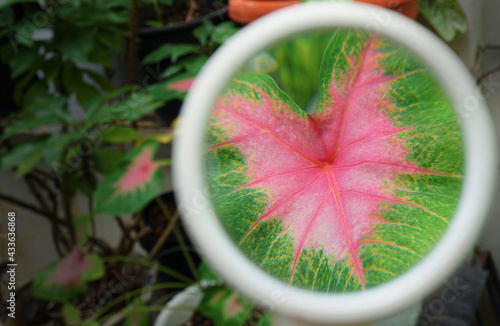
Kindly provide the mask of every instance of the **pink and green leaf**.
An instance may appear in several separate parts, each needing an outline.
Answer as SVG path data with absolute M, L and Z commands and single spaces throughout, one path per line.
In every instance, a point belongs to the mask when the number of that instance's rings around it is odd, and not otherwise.
M 87 291 L 87 283 L 101 278 L 105 273 L 105 268 L 100 258 L 95 254 L 85 255 L 81 253 L 79 248 L 74 248 L 65 258 L 57 263 L 50 266 L 40 272 L 36 277 L 33 283 L 33 291 L 35 296 L 42 299 L 61 302 L 70 300 Z
M 225 286 L 212 286 L 205 290 L 203 298 L 198 308 L 201 314 L 213 321 L 215 326 L 243 326 L 251 315 L 253 308 L 253 303 Z
M 101 184 L 97 190 L 96 195 L 96 212 L 117 215 L 129 214 L 135 212 L 143 207 L 161 192 L 162 184 L 162 176 L 159 162 L 154 160 L 159 144 L 153 141 L 146 141 L 129 153 L 124 159 L 124 166 L 108 176 Z
M 463 165 L 463 146 L 459 124 L 452 105 L 444 92 L 431 75 L 407 52 L 389 40 L 358 32 L 336 31 L 325 50 L 321 67 L 317 110 L 308 115 L 284 93 L 268 75 L 244 72 L 232 80 L 218 100 L 213 111 L 207 138 L 207 176 L 210 188 L 214 195 L 214 207 L 229 234 L 241 249 L 253 262 L 272 275 L 292 285 L 327 292 L 349 292 L 373 287 L 389 281 L 404 273 L 421 260 L 437 243 L 452 219 L 462 187 Z
M 184 99 L 191 86 L 194 81 L 196 74 L 195 72 L 187 72 L 178 75 L 158 84 L 155 84 L 148 87 L 148 90 L 157 100 L 168 101 L 175 99 L 182 100 Z

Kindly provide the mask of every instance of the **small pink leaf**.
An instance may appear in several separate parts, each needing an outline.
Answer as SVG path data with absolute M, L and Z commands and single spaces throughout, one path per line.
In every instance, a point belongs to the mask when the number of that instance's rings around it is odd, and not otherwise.
M 98 212 L 118 215 L 129 214 L 135 212 L 144 206 L 152 199 L 160 193 L 162 186 L 162 178 L 159 163 L 154 160 L 154 156 L 158 148 L 159 144 L 153 141 L 147 141 L 142 144 L 130 152 L 124 159 L 126 165 L 122 168 L 117 170 L 106 178 L 101 184 L 97 190 L 96 197 L 96 209 Z
M 79 248 L 75 247 L 63 260 L 50 266 L 38 273 L 33 283 L 33 289 L 34 295 L 42 299 L 60 302 L 69 300 L 83 293 L 87 290 L 86 284 L 91 281 L 97 280 L 103 276 L 105 272 L 104 266 L 100 258 L 96 254 L 84 255 Z
M 118 191 L 122 193 L 130 192 L 134 192 L 139 189 L 144 189 L 147 183 L 152 181 L 153 175 L 159 164 L 152 159 L 154 153 L 151 147 L 145 147 L 143 151 L 136 157 L 132 161 L 127 170 L 120 180 L 116 184 Z
M 191 87 L 193 82 L 194 82 L 194 78 L 189 78 L 181 80 L 180 80 L 166 84 L 166 88 L 172 90 L 174 90 L 180 92 L 188 92 Z
M 55 284 L 56 285 L 77 285 L 81 283 L 82 274 L 92 266 L 91 260 L 87 257 L 81 254 L 80 250 L 75 247 L 57 267 L 49 278 L 46 280 L 45 285 L 48 286 Z

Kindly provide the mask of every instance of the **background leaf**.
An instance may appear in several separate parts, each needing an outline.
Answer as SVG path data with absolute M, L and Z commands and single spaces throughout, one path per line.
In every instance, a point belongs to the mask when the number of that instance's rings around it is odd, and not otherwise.
M 245 323 L 252 313 L 253 305 L 248 299 L 244 298 L 225 286 L 212 286 L 205 290 L 203 298 L 198 308 L 201 314 L 213 320 L 215 326 L 240 326 L 245 325 Z
M 142 62 L 142 64 L 149 64 L 158 63 L 166 59 L 170 59 L 172 62 L 176 62 L 179 58 L 188 54 L 199 52 L 200 50 L 199 46 L 190 44 L 164 44 L 159 48 L 150 53 L 146 56 Z
M 47 300 L 59 302 L 70 300 L 81 294 L 86 292 L 86 283 L 100 278 L 104 276 L 105 270 L 104 266 L 100 258 L 96 254 L 84 255 L 80 252 L 78 248 L 75 248 L 61 261 L 41 271 L 35 278 L 33 282 L 33 292 L 36 297 Z
M 128 153 L 124 160 L 126 162 L 125 166 L 109 175 L 99 186 L 96 193 L 96 211 L 100 213 L 105 213 L 115 215 L 121 215 L 133 213 L 145 206 L 151 200 L 159 194 L 161 190 L 163 182 L 159 164 L 153 159 L 159 144 L 153 141 L 146 141 L 138 147 Z
M 467 31 L 467 23 L 465 15 L 459 3 L 455 0 L 420 0 L 420 11 L 425 18 L 434 28 L 443 39 L 448 42 L 452 41 L 455 37 L 464 33 Z
M 107 142 L 116 144 L 121 143 L 126 143 L 131 142 L 135 140 L 139 137 L 140 133 L 136 130 L 132 128 L 124 126 L 113 126 L 111 131 L 109 132 L 104 133 L 103 139 Z

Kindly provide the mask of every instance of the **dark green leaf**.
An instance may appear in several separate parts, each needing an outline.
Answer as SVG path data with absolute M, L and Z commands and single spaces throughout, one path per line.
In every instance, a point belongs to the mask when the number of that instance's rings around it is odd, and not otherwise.
M 81 139 L 85 137 L 85 134 L 80 130 L 76 131 L 59 134 L 52 134 L 46 141 L 46 145 L 41 151 L 44 161 L 51 166 L 55 162 L 61 161 L 62 156 L 64 152 L 68 145 Z
M 6 8 L 4 9 L 0 9 L 0 27 L 6 27 L 12 25 L 14 22 L 14 10 L 13 12 L 12 8 Z
M 11 71 L 11 78 L 14 79 L 18 77 L 30 69 L 37 58 L 38 57 L 37 53 L 37 49 L 34 49 L 23 47 L 14 55 L 9 58 L 9 64 Z
M 106 45 L 101 44 L 100 42 L 96 42 L 88 54 L 88 60 L 92 62 L 99 63 L 108 68 L 112 68 L 113 65 L 109 54 L 110 50 L 108 46 Z
M 86 74 L 92 78 L 103 90 L 109 91 L 114 90 L 114 86 L 110 80 L 105 76 L 94 71 L 90 70 L 85 70 L 85 74 Z
M 224 22 L 214 27 L 210 38 L 212 43 L 216 44 L 214 45 L 219 45 L 223 43 L 230 37 L 236 33 L 239 29 L 235 26 L 233 22 Z
M 19 3 L 30 3 L 28 2 L 34 3 L 38 1 L 34 0 L 0 0 L 0 9 L 1 9 L 12 6 Z
M 56 57 L 54 57 L 44 63 L 43 70 L 45 75 L 45 79 L 48 81 L 53 80 L 61 71 L 61 63 L 60 58 Z
M 87 83 L 83 79 L 83 75 L 81 70 L 77 68 L 75 64 L 66 64 L 63 69 L 62 76 L 62 80 L 66 91 L 68 95 L 76 94 L 79 103 L 84 107 L 87 105 L 85 104 L 99 94 L 98 90 L 93 86 Z
M 97 38 L 100 43 L 117 52 L 122 53 L 125 49 L 126 33 L 122 30 L 111 27 L 108 29 L 101 30 L 97 35 Z
M 44 96 L 38 96 L 32 99 L 27 105 L 24 110 L 24 112 L 35 117 L 45 116 L 49 113 L 60 115 L 56 113 L 62 112 L 62 111 L 66 103 L 66 98 L 56 95 L 48 95 Z
M 115 171 L 119 167 L 121 162 L 123 159 L 123 155 L 118 151 L 107 149 L 97 148 L 94 152 L 93 158 L 96 170 L 104 174 L 109 174 Z
M 201 277 L 202 280 L 214 281 L 219 282 L 221 281 L 220 277 L 215 274 L 208 266 L 204 261 L 200 264 L 199 271 L 199 273 Z
M 16 120 L 11 124 L 7 128 L 5 132 L 0 136 L 0 141 L 5 140 L 19 133 L 29 131 L 35 130 L 41 127 L 51 125 L 55 125 L 63 123 L 63 120 L 55 116 L 46 116 L 41 118 L 37 118 L 33 120 Z
M 69 59 L 75 60 L 83 62 L 87 61 L 87 57 L 93 47 L 94 37 L 93 29 L 86 27 L 79 27 L 69 24 L 68 24 L 56 29 L 55 28 L 54 42 L 57 48 L 63 56 Z
M 209 20 L 204 20 L 206 21 L 203 21 L 202 25 L 196 28 L 193 32 L 193 34 L 198 40 L 202 46 L 205 46 L 211 33 L 213 32 L 214 28 L 214 27 L 213 23 Z
M 70 303 L 65 303 L 63 307 L 63 314 L 66 324 L 71 324 L 80 325 L 82 322 L 79 309 L 77 307 Z
M 109 143 L 114 143 L 114 144 L 131 142 L 135 140 L 139 137 L 140 133 L 136 130 L 132 128 L 123 126 L 112 126 L 110 131 L 104 133 L 104 140 Z
M 176 62 L 179 58 L 188 54 L 196 53 L 200 51 L 200 47 L 196 45 L 186 44 L 166 44 L 152 52 L 147 55 L 144 59 L 142 63 L 145 64 L 151 64 L 158 63 L 166 59 L 170 59 L 172 62 Z
M 116 120 L 125 120 L 129 121 L 138 119 L 139 117 L 160 107 L 162 103 L 156 100 L 151 94 L 145 93 L 133 93 L 126 101 L 113 105 L 101 105 L 92 110 L 86 120 L 88 126 L 97 123 L 103 123 Z
M 145 22 L 146 25 L 150 27 L 161 27 L 165 25 L 159 21 L 155 20 L 149 20 Z
M 23 175 L 29 172 L 41 159 L 41 151 L 45 144 L 43 140 L 38 142 L 28 143 L 22 144 L 17 146 L 13 149 L 1 157 L 0 162 L 0 172 L 1 172 L 20 166 L 22 170 L 18 172 Z

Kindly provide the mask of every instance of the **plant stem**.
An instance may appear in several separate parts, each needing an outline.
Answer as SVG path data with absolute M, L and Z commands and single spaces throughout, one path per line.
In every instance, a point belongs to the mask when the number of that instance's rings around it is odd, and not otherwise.
M 67 224 L 69 233 L 71 237 L 71 241 L 76 244 L 76 238 L 75 231 L 73 227 L 73 215 L 71 209 L 72 206 L 71 199 L 68 197 L 69 189 L 67 189 L 67 184 L 63 181 L 60 185 L 60 193 L 64 211 L 66 223 Z
M 17 199 L 8 195 L 0 194 L 0 199 L 6 200 L 8 202 L 29 210 L 33 212 L 43 216 L 47 216 L 46 212 L 31 204 Z
M 141 294 L 144 289 L 140 287 L 139 289 L 132 291 L 126 293 L 112 300 L 107 304 L 99 311 L 95 314 L 94 319 L 99 322 L 99 324 L 113 317 L 113 315 L 103 317 L 99 319 L 104 313 L 110 309 L 116 304 Z M 182 283 L 176 283 L 170 282 L 172 283 L 164 283 L 154 284 L 149 287 L 151 291 L 155 290 L 166 289 L 173 288 L 171 289 L 180 288 L 184 288 L 190 284 Z
M 153 5 L 155 9 L 155 12 L 157 16 L 157 20 L 161 23 L 164 24 L 163 18 L 163 14 L 161 6 L 158 1 L 159 0 L 153 0 Z
M 187 15 L 185 20 L 188 21 L 192 20 L 193 17 L 197 6 L 196 0 L 188 0 L 189 7 Z
M 152 260 L 155 256 L 166 240 L 172 231 L 176 224 L 179 217 L 179 214 L 177 210 L 174 214 L 174 215 L 165 229 L 158 240 L 155 244 L 153 248 L 150 252 L 147 258 L 148 260 Z
M 181 248 L 183 254 L 189 267 L 192 274 L 195 280 L 199 281 L 199 277 L 197 269 L 186 245 L 183 237 L 176 224 L 174 224 L 173 228 L 174 234 Z M 170 212 L 161 198 L 157 197 L 156 201 L 158 205 L 169 222 L 174 218 L 171 216 Z
M 138 34 L 138 6 L 139 0 L 130 0 L 131 2 L 129 19 L 130 31 L 130 37 L 128 47 L 129 47 L 128 68 L 128 77 L 129 83 L 134 84 L 138 83 L 137 82 L 138 54 L 137 42 Z
M 148 312 L 160 311 L 166 308 L 164 307 L 166 306 L 159 305 L 157 306 L 151 306 L 139 307 L 133 308 L 128 306 L 121 311 L 117 313 L 108 319 L 102 326 L 113 326 L 117 324 L 125 318 L 130 315 L 135 314 L 133 313 Z M 190 310 L 193 307 L 189 307 Z
M 486 72 L 477 78 L 477 83 L 480 84 L 484 79 L 493 74 L 499 71 L 500 71 L 500 66 L 498 66 Z
M 109 257 L 103 257 L 102 260 L 106 262 L 127 262 L 136 264 L 151 268 L 157 269 L 162 272 L 188 284 L 191 284 L 195 282 L 194 280 L 174 270 L 156 263 L 146 260 L 128 256 L 111 256 Z

